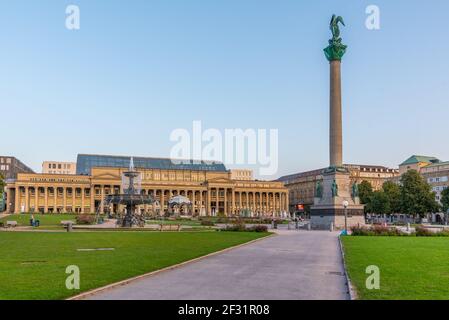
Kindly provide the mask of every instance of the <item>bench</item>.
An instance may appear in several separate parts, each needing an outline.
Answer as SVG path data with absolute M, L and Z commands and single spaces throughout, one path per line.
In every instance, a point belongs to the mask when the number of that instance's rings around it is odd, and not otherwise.
M 17 221 L 7 221 L 6 223 L 6 227 L 9 228 L 14 228 L 18 226 L 18 225 Z
M 73 228 L 73 225 L 76 224 L 72 221 L 61 221 L 61 226 L 62 224 L 65 230 L 66 228 L 67 232 L 71 232 Z
M 161 224 L 159 229 L 161 232 L 164 231 L 180 231 L 181 229 L 181 225 L 177 224 L 178 225 L 169 225 L 171 224 L 165 225 Z
M 74 225 L 76 223 L 72 221 L 61 221 L 60 224 L 64 226 L 66 226 L 70 224 Z

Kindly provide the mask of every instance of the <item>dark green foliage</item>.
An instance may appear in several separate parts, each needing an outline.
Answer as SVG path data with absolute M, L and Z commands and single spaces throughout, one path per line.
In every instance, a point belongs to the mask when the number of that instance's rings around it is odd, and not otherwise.
M 383 185 L 382 189 L 388 199 L 390 209 L 390 213 L 400 213 L 401 211 L 401 190 L 399 185 L 391 181 L 386 181 Z
M 441 194 L 441 202 L 443 207 L 443 211 L 446 212 L 449 210 L 449 188 L 448 188 L 444 190 L 443 190 Z
M 5 183 L 3 175 L 0 172 L 0 195 L 2 195 L 4 191 Z
M 365 204 L 365 212 L 368 213 L 372 212 L 371 207 L 371 200 L 373 193 L 373 189 L 371 183 L 365 180 L 360 183 L 358 187 L 359 191 L 359 197 L 362 204 Z
M 371 210 L 373 213 L 380 214 L 389 214 L 391 213 L 391 209 L 389 197 L 388 198 L 387 194 L 382 190 L 378 191 L 375 191 L 372 196 L 371 199 Z
M 402 213 L 423 216 L 427 213 L 438 211 L 439 204 L 435 200 L 435 193 L 431 191 L 431 187 L 416 170 L 410 170 L 402 175 L 401 180 L 401 208 Z

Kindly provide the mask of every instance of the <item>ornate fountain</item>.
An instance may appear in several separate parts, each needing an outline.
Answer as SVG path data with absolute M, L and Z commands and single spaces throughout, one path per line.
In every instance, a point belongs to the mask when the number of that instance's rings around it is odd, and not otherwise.
M 106 204 L 111 205 L 115 204 L 118 205 L 124 205 L 126 209 L 123 219 L 121 219 L 121 226 L 128 228 L 135 226 L 141 226 L 143 219 L 141 215 L 137 213 L 137 207 L 141 205 L 153 205 L 156 201 L 149 195 L 141 194 L 140 190 L 141 180 L 141 174 L 135 170 L 133 158 L 131 156 L 129 170 L 122 173 L 122 186 L 123 194 L 117 194 L 107 195 L 104 200 Z

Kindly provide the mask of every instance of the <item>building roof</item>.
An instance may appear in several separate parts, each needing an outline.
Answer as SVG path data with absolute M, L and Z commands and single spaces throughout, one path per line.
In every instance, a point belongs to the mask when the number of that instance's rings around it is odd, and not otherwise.
M 447 162 L 441 162 L 433 163 L 430 165 L 426 166 L 426 168 L 430 167 L 434 167 L 441 166 L 449 165 L 449 161 L 445 161 Z
M 289 181 L 290 181 L 305 177 L 314 176 L 320 175 L 324 169 L 323 167 L 323 169 L 319 169 L 310 171 L 293 174 L 280 177 L 276 181 L 280 182 L 289 183 Z
M 226 172 L 227 170 L 223 163 L 208 161 L 182 160 L 174 160 L 166 158 L 134 157 L 133 156 L 135 168 L 140 169 L 151 169 L 174 170 L 184 170 L 205 171 Z M 76 173 L 79 175 L 90 175 L 92 167 L 104 167 L 127 168 L 129 167 L 131 156 L 94 155 L 82 154 L 77 155 L 77 168 Z
M 402 163 L 401 162 L 400 166 L 405 165 L 415 164 L 420 163 L 427 163 L 432 164 L 439 163 L 440 161 L 440 160 L 434 157 L 424 156 L 417 155 L 413 155 Z
M 326 168 L 321 168 L 323 169 L 320 169 L 304 172 L 289 175 L 281 177 L 275 181 L 280 181 L 288 184 L 289 183 L 300 178 L 315 176 L 321 175 L 324 169 Z M 396 169 L 392 169 L 384 166 L 370 165 L 347 164 L 343 165 L 348 169 L 354 169 L 354 168 L 366 171 L 376 171 L 377 170 L 385 172 L 398 172 L 398 170 Z

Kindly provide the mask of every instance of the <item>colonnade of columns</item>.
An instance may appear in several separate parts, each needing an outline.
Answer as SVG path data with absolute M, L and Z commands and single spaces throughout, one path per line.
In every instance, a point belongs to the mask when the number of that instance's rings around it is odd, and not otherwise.
M 145 187 L 141 189 L 142 194 L 150 195 L 160 203 L 160 209 L 164 211 L 168 210 L 168 202 L 173 196 L 181 195 L 189 198 L 192 204 L 192 215 L 217 215 L 222 214 L 227 216 L 241 214 L 245 209 L 255 215 L 260 216 L 280 215 L 278 214 L 288 211 L 288 191 L 240 190 L 229 187 L 211 187 L 198 189 L 180 188 L 151 188 Z M 69 212 L 84 213 L 92 213 L 98 210 L 105 213 L 105 204 L 102 200 L 109 194 L 117 194 L 121 192 L 119 185 L 69 186 L 56 186 L 17 186 L 14 201 L 14 213 L 28 212 L 63 213 Z M 138 208 L 146 212 L 152 209 L 150 205 L 143 205 Z
M 54 213 L 67 213 L 71 212 L 84 213 L 90 212 L 90 200 L 92 196 L 91 188 L 82 185 L 69 187 L 65 186 L 58 186 L 56 185 L 51 187 L 45 186 L 17 186 L 14 191 L 14 199 L 13 208 L 9 207 L 13 199 L 8 199 L 7 210 L 14 213 L 31 212 Z

